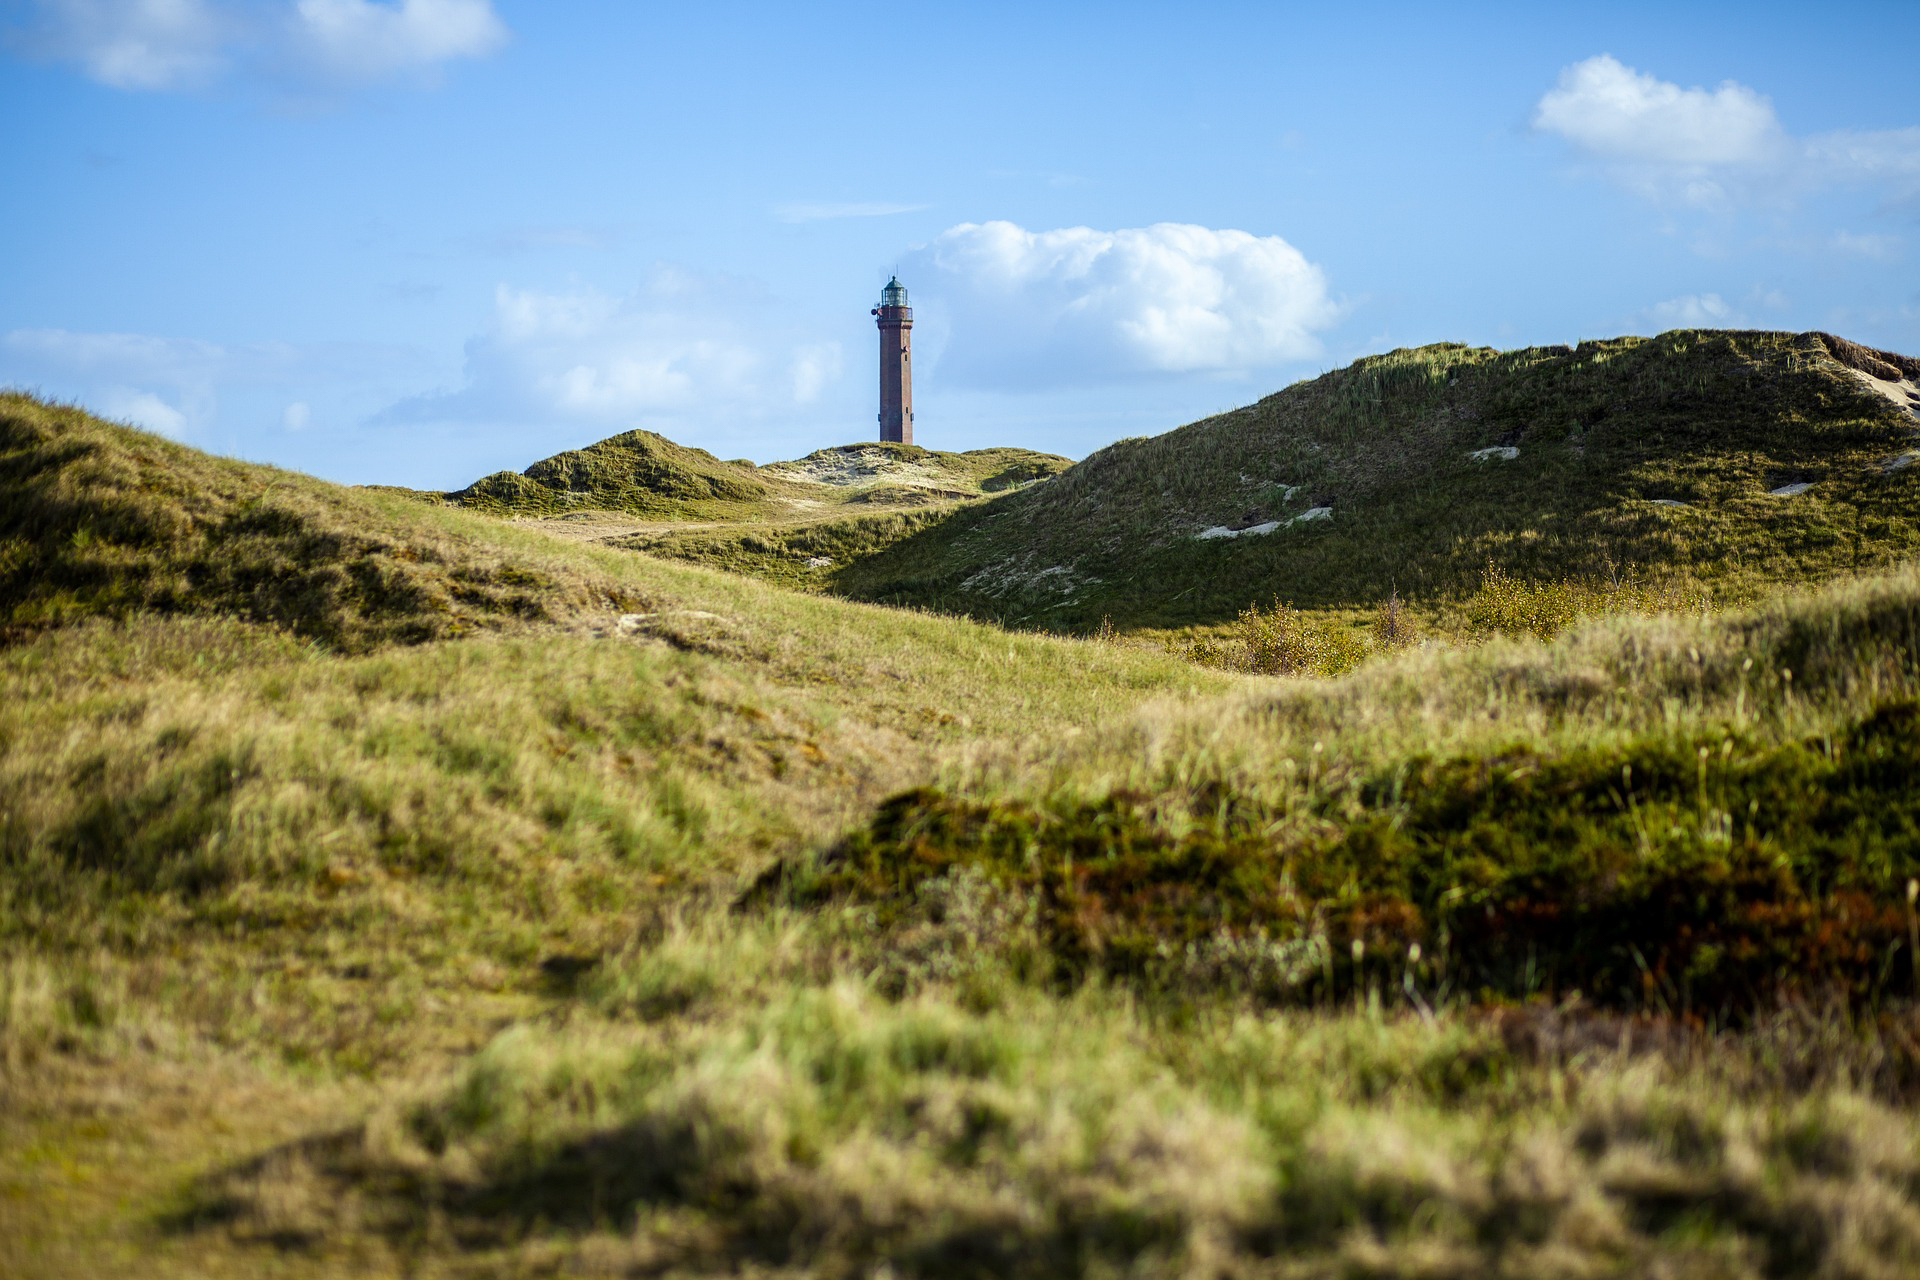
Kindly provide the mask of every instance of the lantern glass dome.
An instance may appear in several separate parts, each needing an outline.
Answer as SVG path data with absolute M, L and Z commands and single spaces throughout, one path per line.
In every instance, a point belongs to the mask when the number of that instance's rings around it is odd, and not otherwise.
M 906 307 L 908 303 L 908 292 L 895 277 L 891 279 L 882 292 L 880 303 L 881 307 Z

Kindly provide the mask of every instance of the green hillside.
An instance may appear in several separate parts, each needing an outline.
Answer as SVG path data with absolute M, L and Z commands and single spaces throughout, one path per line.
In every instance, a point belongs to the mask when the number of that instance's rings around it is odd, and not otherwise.
M 232 616 L 344 651 L 566 621 L 592 611 L 643 609 L 645 597 L 605 571 L 540 547 L 505 549 L 466 521 L 450 520 L 402 491 L 347 490 L 292 473 L 218 459 L 156 437 L 111 426 L 75 409 L 45 405 L 18 393 L 0 393 L 0 630 L 15 638 L 91 619 L 152 613 Z
M 888 501 L 915 490 L 934 496 L 957 498 L 1012 491 L 1054 476 L 1071 466 L 1069 459 L 1024 449 L 1000 447 L 956 453 L 931 450 L 915 445 L 871 442 L 820 450 L 793 462 L 775 462 L 760 468 L 760 473 L 802 483 L 848 491 L 850 501 Z
M 497 472 L 448 497 L 460 505 L 503 514 L 552 515 L 588 509 L 612 510 L 657 519 L 721 519 L 757 513 L 767 503 L 787 496 L 786 487 L 760 478 L 751 464 L 721 461 L 702 450 L 682 446 L 652 432 L 632 430 L 578 450 L 570 450 L 532 464 L 524 473 Z
M 870 443 L 817 451 L 802 459 L 759 467 L 744 461 L 728 462 L 646 431 L 632 431 L 537 462 L 522 473 L 498 472 L 446 497 L 457 505 L 512 516 L 553 516 L 595 511 L 616 512 L 655 521 L 716 521 L 777 523 L 818 518 L 824 509 L 852 505 L 856 510 L 878 506 L 919 506 L 974 498 L 1041 480 L 1069 466 L 1068 459 L 1008 447 L 949 454 L 909 445 Z
M 835 572 L 833 589 L 865 599 L 938 608 L 1030 627 L 1084 631 L 1106 617 L 1125 627 L 1218 622 L 1276 598 L 1309 608 L 1370 607 L 1391 594 L 1429 606 L 1467 597 L 1491 568 L 1519 580 L 1606 580 L 1630 572 L 1652 582 L 1682 582 L 1727 596 L 1894 563 L 1920 550 L 1920 453 L 1920 362 L 1817 334 L 1674 331 L 1654 339 L 1630 338 L 1507 352 L 1445 344 L 1370 357 L 1242 408 L 1152 438 L 1123 441 L 1093 455 L 1045 486 L 961 510 Z
M 1069 639 L 827 597 L 553 533 L 556 521 L 512 520 L 226 461 L 16 395 L 0 417 L 0 1273 L 9 1277 L 684 1276 L 1896 1276 L 1920 1269 L 1920 812 L 1920 573 L 1910 562 L 1773 593 L 1713 614 L 1591 617 L 1551 642 L 1436 643 L 1378 658 L 1339 680 L 1249 678 L 1116 639 Z M 1872 455 L 1895 428 L 1834 379 L 1833 428 Z M 964 509 L 1023 511 L 1071 475 Z M 1858 544 L 1863 567 L 1904 554 L 1869 525 Z M 884 511 L 912 547 L 938 510 Z

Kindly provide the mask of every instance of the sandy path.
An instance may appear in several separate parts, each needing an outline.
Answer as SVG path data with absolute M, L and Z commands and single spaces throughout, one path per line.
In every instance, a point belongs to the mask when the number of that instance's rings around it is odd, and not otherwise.
M 729 522 L 712 522 L 648 521 L 616 514 L 595 512 L 583 515 L 529 519 L 515 522 L 569 542 L 598 542 L 644 534 L 705 530 L 730 527 Z

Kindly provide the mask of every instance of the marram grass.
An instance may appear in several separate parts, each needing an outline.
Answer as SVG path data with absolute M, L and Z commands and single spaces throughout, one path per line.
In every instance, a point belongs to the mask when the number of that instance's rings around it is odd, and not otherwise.
M 1105 617 L 1124 630 L 1216 625 L 1274 599 L 1311 609 L 1371 609 L 1394 593 L 1419 608 L 1441 613 L 1474 592 L 1490 567 L 1518 582 L 1599 582 L 1633 566 L 1646 587 L 1723 600 L 1901 562 L 1920 551 L 1914 504 L 1920 468 L 1896 465 L 1920 439 L 1920 408 L 1902 410 L 1866 384 L 1876 375 L 1914 372 L 1828 335 L 1678 330 L 1663 335 L 1502 352 L 1446 343 L 1367 358 L 1249 405 L 1161 435 L 1111 444 L 1044 485 L 946 513 L 941 520 L 831 574 L 833 589 L 859 598 L 940 608 L 1027 628 L 1087 633 Z M 1200 539 L 1208 529 L 1269 531 Z
M 218 461 L 68 411 L 10 401 L 1 438 L 9 547 L 0 711 L 0 1274 L 83 1275 L 1899 1276 L 1920 1267 L 1920 1023 L 1914 1012 L 1911 779 L 1920 581 L 1911 567 L 1672 612 L 1581 605 L 1543 629 L 1370 604 L 1336 619 L 1369 656 L 1337 679 L 1216 671 L 1118 635 L 1077 641 L 782 591 L 751 579 L 546 537 L 535 527 Z M 327 538 L 351 536 L 371 575 L 316 588 Z M 1293 624 L 1265 595 L 1253 623 L 1282 656 Z M 1563 580 L 1505 568 L 1528 592 Z

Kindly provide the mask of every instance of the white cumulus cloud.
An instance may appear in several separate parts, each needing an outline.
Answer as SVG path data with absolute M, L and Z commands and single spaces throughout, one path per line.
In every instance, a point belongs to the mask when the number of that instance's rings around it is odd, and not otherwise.
M 509 34 L 488 0 L 400 0 L 396 3 L 376 3 L 371 0 L 299 0 L 295 6 L 298 34 L 314 55 L 331 68 L 355 76 L 378 76 L 466 57 L 481 57 L 498 50 Z
M 1110 231 L 1079 227 L 1035 232 L 1006 221 L 955 225 L 903 264 L 903 273 L 938 314 L 947 335 L 939 366 L 941 376 L 979 385 L 1064 385 L 1138 375 L 1247 370 L 1319 354 L 1318 334 L 1340 315 L 1320 268 L 1278 236 L 1171 223 Z
M 1596 154 L 1638 162 L 1709 169 L 1722 166 L 1761 165 L 1776 161 L 1788 142 L 1769 101 L 1751 89 L 1729 80 L 1713 90 L 1681 87 L 1627 67 L 1604 54 L 1565 69 L 1556 87 L 1541 99 L 1536 110 L 1535 127 L 1561 135 Z
M 1920 192 L 1920 128 L 1876 131 L 1841 131 L 1805 137 L 1791 135 L 1764 94 L 1729 79 L 1715 88 L 1683 87 L 1629 67 L 1607 54 L 1569 66 L 1534 108 L 1534 129 L 1561 137 L 1627 185 L 1650 198 L 1708 207 L 1837 184 L 1877 185 L 1901 200 Z

